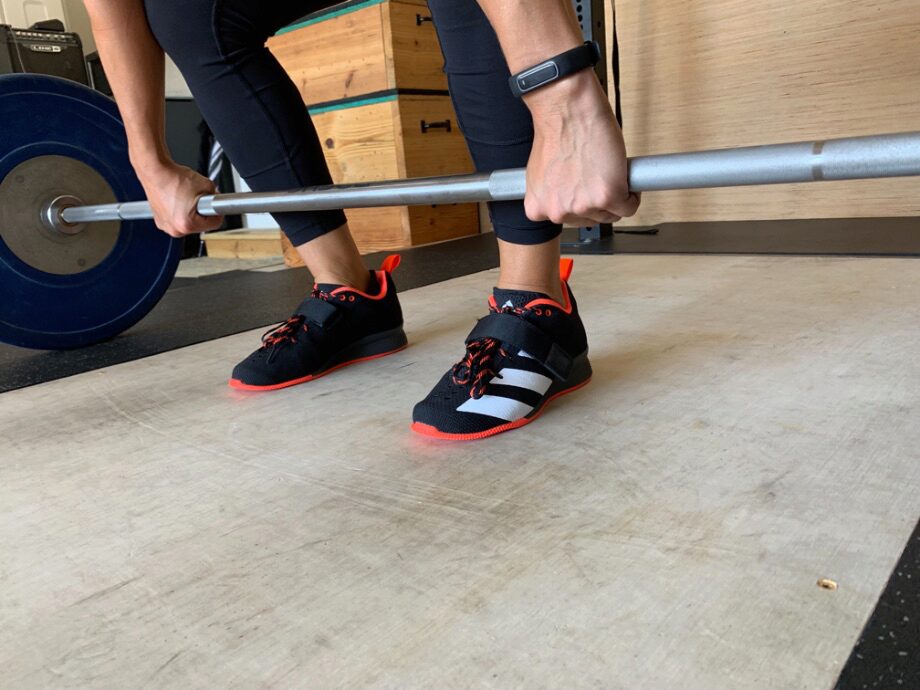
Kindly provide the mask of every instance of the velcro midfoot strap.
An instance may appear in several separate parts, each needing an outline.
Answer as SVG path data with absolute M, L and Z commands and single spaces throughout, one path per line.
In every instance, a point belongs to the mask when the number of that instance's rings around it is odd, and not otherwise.
M 548 369 L 558 380 L 566 380 L 570 374 L 573 364 L 573 358 L 555 342 L 551 336 L 519 316 L 506 313 L 493 313 L 479 320 L 467 339 L 467 343 L 486 338 L 494 339 L 525 352 Z
M 304 301 L 298 312 L 304 316 L 308 322 L 312 323 L 324 328 L 333 324 L 340 316 L 337 308 L 328 302 L 321 299 L 312 298 Z

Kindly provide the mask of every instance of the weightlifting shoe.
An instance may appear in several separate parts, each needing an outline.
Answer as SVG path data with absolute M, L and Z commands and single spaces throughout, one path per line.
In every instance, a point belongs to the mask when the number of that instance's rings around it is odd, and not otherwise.
M 521 427 L 535 420 L 552 400 L 586 385 L 592 376 L 585 330 L 567 282 L 572 270 L 572 260 L 562 260 L 562 268 L 564 300 L 561 304 L 540 293 L 495 289 L 490 301 L 490 313 L 478 322 L 466 341 L 466 355 L 445 374 L 425 399 L 414 407 L 412 429 L 421 435 L 448 440 L 476 440 Z
M 229 385 L 234 388 L 249 391 L 267 391 L 280 389 L 311 381 L 348 365 L 389 355 L 405 348 L 407 340 L 403 327 L 403 319 L 392 274 L 400 263 L 400 257 L 394 254 L 385 260 L 381 270 L 371 272 L 371 281 L 376 290 L 365 292 L 346 286 L 318 284 L 290 318 L 263 335 L 262 346 L 234 368 Z

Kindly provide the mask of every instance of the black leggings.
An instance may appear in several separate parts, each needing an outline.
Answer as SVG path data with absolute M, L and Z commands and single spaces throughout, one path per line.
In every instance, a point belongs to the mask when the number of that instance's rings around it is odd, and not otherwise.
M 319 141 L 299 91 L 267 49 L 264 42 L 278 30 L 301 17 L 335 4 L 332 0 L 144 0 L 150 28 L 161 45 L 180 68 L 204 116 L 241 175 L 254 191 L 268 191 L 332 183 Z M 533 141 L 533 123 L 528 109 L 508 90 L 509 71 L 495 33 L 475 0 L 428 0 L 445 58 L 445 69 L 457 116 L 478 172 L 526 166 Z M 559 236 L 560 226 L 547 222 L 534 223 L 526 217 L 522 201 L 490 203 L 490 212 L 497 237 L 516 244 L 540 244 Z M 346 223 L 343 211 L 276 214 L 276 219 L 296 247 Z

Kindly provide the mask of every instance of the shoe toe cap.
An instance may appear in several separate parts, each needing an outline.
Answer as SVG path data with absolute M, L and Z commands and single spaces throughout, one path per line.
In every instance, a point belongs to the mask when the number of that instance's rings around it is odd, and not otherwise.
M 235 366 L 231 374 L 231 380 L 247 386 L 272 386 L 278 383 L 271 374 L 271 370 L 265 367 L 257 355 L 253 355 Z
M 418 423 L 435 426 L 438 419 L 443 418 L 444 414 L 444 410 L 440 409 L 436 406 L 432 404 L 430 400 L 427 398 L 414 406 L 412 414 L 412 419 L 413 423 Z

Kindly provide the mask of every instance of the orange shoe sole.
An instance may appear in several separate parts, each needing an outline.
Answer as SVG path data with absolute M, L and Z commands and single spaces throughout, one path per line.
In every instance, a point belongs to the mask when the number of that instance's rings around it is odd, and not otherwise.
M 360 363 L 378 359 L 391 355 L 406 349 L 409 345 L 407 344 L 392 350 L 382 353 L 343 362 L 317 374 L 304 377 L 277 384 L 266 386 L 257 386 L 246 384 L 239 380 L 235 379 L 230 379 L 228 385 L 232 388 L 243 391 L 252 392 L 265 392 L 279 390 L 291 387 L 316 380 L 345 367 Z

